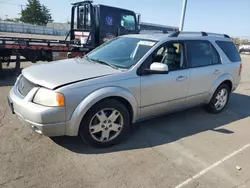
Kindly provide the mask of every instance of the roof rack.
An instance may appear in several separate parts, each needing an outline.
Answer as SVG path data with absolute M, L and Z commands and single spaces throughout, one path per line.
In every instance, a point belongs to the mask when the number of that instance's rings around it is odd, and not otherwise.
M 225 34 L 209 33 L 201 31 L 202 32 L 183 32 L 177 31 L 172 33 L 167 37 L 177 37 L 181 34 L 188 35 L 197 35 L 201 36 L 199 35 L 204 36 L 214 36 L 212 35 L 217 36 L 228 38 L 230 38 L 229 35 Z

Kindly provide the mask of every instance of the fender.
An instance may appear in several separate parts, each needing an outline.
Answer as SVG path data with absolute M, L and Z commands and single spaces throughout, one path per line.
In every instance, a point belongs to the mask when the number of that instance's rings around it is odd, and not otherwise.
M 233 83 L 233 77 L 229 74 L 224 74 L 220 76 L 215 82 L 210 89 L 209 92 L 208 100 L 206 101 L 208 104 L 211 99 L 214 93 L 221 83 L 223 83 L 223 82 L 228 80 L 232 82 L 233 85 L 234 81 Z
M 65 135 L 71 136 L 75 136 L 78 135 L 78 132 L 82 119 L 89 109 L 95 104 L 101 100 L 110 97 L 121 97 L 125 99 L 131 104 L 133 111 L 133 117 L 132 122 L 134 123 L 136 120 L 138 116 L 138 103 L 136 99 L 133 94 L 129 91 L 123 88 L 119 87 L 107 87 L 96 90 L 83 99 L 79 104 L 73 113 L 73 114 L 70 121 L 66 123 L 65 131 Z

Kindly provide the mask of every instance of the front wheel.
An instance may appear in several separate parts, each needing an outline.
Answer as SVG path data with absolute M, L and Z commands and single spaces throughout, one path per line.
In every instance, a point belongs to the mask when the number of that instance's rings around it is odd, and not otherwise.
M 121 142 L 125 138 L 129 131 L 130 127 L 130 115 L 127 109 L 123 104 L 116 100 L 112 99 L 108 99 L 98 103 L 91 108 L 87 113 L 83 119 L 80 126 L 79 133 L 82 139 L 90 145 L 94 147 L 98 147 L 103 148 L 112 146 Z
M 225 84 L 221 84 L 217 89 L 214 94 L 212 98 L 209 103 L 205 107 L 206 111 L 208 111 L 210 113 L 217 114 L 223 111 L 227 104 L 230 96 L 230 91 L 229 86 Z

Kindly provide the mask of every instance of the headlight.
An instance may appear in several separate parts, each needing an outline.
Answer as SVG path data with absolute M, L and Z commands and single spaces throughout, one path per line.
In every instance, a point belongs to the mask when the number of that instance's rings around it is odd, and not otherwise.
M 62 93 L 58 93 L 52 90 L 47 89 L 43 88 L 40 88 L 37 92 L 33 100 L 33 102 L 41 105 L 53 107 L 61 107 L 65 106 L 65 98 L 63 94 Z

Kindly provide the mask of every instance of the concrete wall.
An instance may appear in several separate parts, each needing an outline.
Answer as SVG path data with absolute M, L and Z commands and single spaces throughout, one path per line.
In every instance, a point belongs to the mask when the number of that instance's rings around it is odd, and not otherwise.
M 8 22 L 0 22 L 0 32 L 7 32 L 22 33 L 33 34 L 48 35 L 63 36 L 67 35 L 68 31 L 69 30 L 63 29 L 56 29 L 52 27 L 38 26 L 33 25 L 29 24 L 18 23 Z

